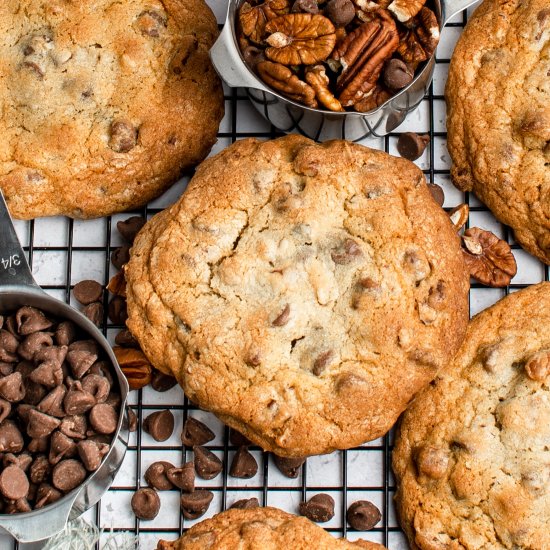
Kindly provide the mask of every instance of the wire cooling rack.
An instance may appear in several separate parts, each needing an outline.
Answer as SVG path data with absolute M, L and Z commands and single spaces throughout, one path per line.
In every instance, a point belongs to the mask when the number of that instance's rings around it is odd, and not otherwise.
M 178 387 L 161 394 L 148 387 L 131 393 L 129 400 L 138 417 L 140 426 L 147 415 L 157 410 L 170 409 L 176 418 L 174 433 L 168 441 L 159 444 L 141 430 L 132 434 L 126 457 L 112 487 L 99 504 L 85 514 L 84 518 L 106 530 L 98 546 L 102 546 L 110 530 L 116 533 L 128 532 L 138 537 L 142 549 L 153 549 L 160 538 L 173 540 L 197 521 L 184 520 L 180 513 L 179 491 L 160 491 L 161 511 L 153 521 L 139 521 L 130 509 L 130 500 L 136 488 L 146 485 L 142 474 L 153 461 L 165 460 L 177 465 L 191 459 L 190 449 L 182 447 L 180 436 L 183 423 L 189 415 L 206 423 L 217 435 L 208 447 L 223 460 L 224 472 L 210 482 L 197 479 L 197 487 L 213 490 L 214 498 L 204 519 L 229 507 L 234 501 L 244 498 L 257 497 L 261 504 L 275 506 L 296 514 L 300 501 L 320 492 L 330 493 L 336 503 L 334 519 L 322 526 L 336 536 L 345 536 L 352 540 L 362 538 L 381 543 L 392 550 L 409 548 L 398 525 L 393 504 L 395 484 L 391 470 L 392 433 L 382 438 L 350 450 L 309 458 L 298 479 L 289 479 L 280 474 L 269 454 L 256 447 L 250 448 L 259 465 L 257 476 L 247 481 L 229 477 L 228 472 L 236 448 L 229 443 L 228 430 L 212 415 L 190 405 Z M 511 285 L 504 289 L 490 289 L 474 283 L 470 292 L 470 311 L 472 315 L 492 304 L 508 293 L 549 278 L 549 269 L 516 245 L 508 228 L 500 224 L 474 196 L 460 192 L 451 185 L 449 173 L 450 161 L 446 146 L 444 89 L 450 56 L 467 18 L 467 14 L 461 14 L 452 20 L 444 31 L 438 51 L 433 84 L 423 102 L 394 133 L 384 138 L 366 139 L 360 143 L 396 154 L 397 135 L 405 130 L 430 134 L 430 144 L 417 163 L 424 172 L 428 181 L 438 183 L 444 188 L 446 209 L 466 201 L 470 207 L 469 225 L 488 229 L 511 243 L 518 265 L 518 272 Z M 65 218 L 38 219 L 30 222 L 16 222 L 16 230 L 26 250 L 36 280 L 49 293 L 78 307 L 72 296 L 72 286 L 82 279 L 94 279 L 106 284 L 116 271 L 109 261 L 112 250 L 123 243 L 116 229 L 116 222 L 127 218 L 130 213 L 88 221 L 75 221 Z M 212 154 L 245 137 L 273 138 L 280 134 L 255 111 L 243 90 L 225 88 L 225 113 Z M 345 522 L 347 506 L 359 499 L 371 500 L 382 512 L 382 521 L 370 532 L 353 531 Z M 149 218 L 178 199 L 190 178 L 185 177 L 160 198 L 136 213 Z M 220 24 L 225 18 L 226 0 L 208 0 Z M 0 538 L 0 550 L 31 549 L 30 545 L 18 544 L 5 535 Z M 102 328 L 111 342 L 122 327 L 112 325 L 105 315 Z M 108 296 L 105 292 L 104 305 L 107 311 Z

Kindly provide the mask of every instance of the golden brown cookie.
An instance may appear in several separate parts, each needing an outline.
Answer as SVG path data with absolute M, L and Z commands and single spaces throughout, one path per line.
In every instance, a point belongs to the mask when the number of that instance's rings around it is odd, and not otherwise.
M 217 34 L 216 20 L 204 0 L 78 0 L 27 0 L 23 2 L 9 0 L 0 2 L 0 103 L 2 110 L 0 121 L 0 183 L 12 215 L 20 219 L 62 214 L 78 218 L 98 217 L 142 205 L 159 195 L 187 169 L 202 161 L 215 141 L 218 125 L 223 113 L 223 96 L 220 83 L 209 61 L 208 51 Z
M 550 283 L 543 283 L 512 294 L 478 315 L 472 320 L 462 347 L 454 361 L 438 375 L 432 385 L 420 393 L 403 417 L 393 454 L 393 464 L 398 484 L 396 500 L 402 526 L 413 549 L 520 549 L 542 550 L 550 547 Z
M 344 539 L 336 539 L 326 531 L 304 517 L 296 516 L 275 508 L 267 507 L 241 510 L 231 509 L 195 525 L 176 541 L 171 542 L 160 540 L 156 550 L 234 550 L 238 548 L 245 548 L 249 550 L 357 550 L 361 548 L 368 550 L 385 550 L 383 545 L 362 540 L 351 542 Z
M 446 89 L 448 144 L 453 163 L 451 173 L 453 182 L 461 190 L 475 192 L 500 221 L 511 226 L 519 243 L 527 250 L 546 263 L 550 263 L 550 7 L 548 0 L 485 0 L 472 16 L 458 42 L 451 61 Z
M 303 137 L 290 136 L 267 142 L 250 139 L 239 141 L 199 167 L 181 201 L 151 220 L 137 236 L 126 271 L 129 318 L 128 325 L 154 366 L 176 377 L 189 398 L 259 445 L 286 457 L 319 454 L 357 445 L 386 433 L 412 398 L 450 358 L 461 343 L 468 319 L 468 280 L 457 235 L 444 211 L 434 202 L 420 170 L 410 162 L 342 140 L 319 145 Z

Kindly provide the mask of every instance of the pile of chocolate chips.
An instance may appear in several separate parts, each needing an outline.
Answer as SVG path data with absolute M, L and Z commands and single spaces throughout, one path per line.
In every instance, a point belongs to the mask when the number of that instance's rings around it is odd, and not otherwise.
M 37 308 L 25 306 L 17 310 L 0 316 L 0 513 L 10 514 L 40 509 L 54 502 L 80 485 L 92 471 L 97 470 L 108 451 L 118 423 L 121 399 L 110 363 L 97 343 L 83 335 L 71 321 L 52 319 Z

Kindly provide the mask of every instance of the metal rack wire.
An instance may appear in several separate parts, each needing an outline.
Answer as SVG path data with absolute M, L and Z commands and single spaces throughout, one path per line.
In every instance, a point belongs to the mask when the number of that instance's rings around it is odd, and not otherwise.
M 129 531 L 138 536 L 143 548 L 154 548 L 159 538 L 174 539 L 196 521 L 184 520 L 179 511 L 179 494 L 176 490 L 160 493 L 162 503 L 160 515 L 151 522 L 140 521 L 133 516 L 129 502 L 134 491 L 144 484 L 143 475 L 148 465 L 157 460 L 168 460 L 178 465 L 190 459 L 190 450 L 182 445 L 179 438 L 184 420 L 190 415 L 205 421 L 216 434 L 216 438 L 208 447 L 223 459 L 223 473 L 211 481 L 196 480 L 198 487 L 213 491 L 215 496 L 205 518 L 229 507 L 234 500 L 256 496 L 262 505 L 274 505 L 296 513 L 298 503 L 318 492 L 329 492 L 337 502 L 335 518 L 322 526 L 335 535 L 369 539 L 383 544 L 392 550 L 407 549 L 407 544 L 398 526 L 392 501 L 395 488 L 391 470 L 392 434 L 359 447 L 327 456 L 310 458 L 296 480 L 287 479 L 279 473 L 268 453 L 256 447 L 250 448 L 259 464 L 258 474 L 252 480 L 236 480 L 227 475 L 235 448 L 229 441 L 229 431 L 211 415 L 191 405 L 178 387 L 161 394 L 147 388 L 131 394 L 130 403 L 137 414 L 140 426 L 147 415 L 156 410 L 170 409 L 176 417 L 174 436 L 164 443 L 157 443 L 140 430 L 132 435 L 126 458 L 113 486 L 98 505 L 84 516 L 107 530 Z M 430 134 L 430 145 L 419 163 L 429 181 L 441 184 L 446 193 L 445 207 L 450 208 L 464 201 L 470 205 L 470 224 L 488 228 L 511 243 L 518 262 L 518 275 L 507 289 L 489 289 L 473 283 L 470 295 L 470 309 L 473 314 L 498 300 L 505 294 L 537 282 L 550 279 L 549 269 L 523 251 L 511 239 L 511 232 L 499 223 L 475 197 L 459 192 L 450 185 L 449 160 L 445 151 L 444 103 L 443 88 L 451 50 L 466 21 L 466 13 L 451 21 L 444 33 L 436 65 L 434 82 L 419 109 L 409 117 L 397 132 L 381 138 L 362 142 L 395 154 L 395 143 L 400 132 L 410 130 Z M 131 213 L 85 222 L 59 218 L 16 223 L 16 228 L 38 282 L 49 292 L 57 297 L 73 303 L 71 289 L 78 280 L 92 278 L 107 284 L 116 271 L 110 262 L 111 252 L 122 243 L 116 229 L 116 221 L 127 218 Z M 243 137 L 273 138 L 280 134 L 254 111 L 243 90 L 225 88 L 226 115 L 221 125 L 215 152 Z M 346 508 L 357 499 L 372 500 L 382 511 L 382 521 L 370 532 L 355 532 L 346 523 Z M 136 213 L 149 218 L 177 199 L 189 179 L 190 174 L 162 197 Z M 104 313 L 103 330 L 111 342 L 122 327 L 112 325 Z M 25 548 L 6 538 L 0 541 L 0 549 Z M 208 0 L 221 19 L 225 2 Z M 109 299 L 106 292 L 103 298 L 106 313 Z

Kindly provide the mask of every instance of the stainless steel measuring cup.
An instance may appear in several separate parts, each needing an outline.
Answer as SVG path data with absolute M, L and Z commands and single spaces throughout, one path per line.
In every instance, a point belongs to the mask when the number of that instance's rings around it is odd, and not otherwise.
M 215 68 L 223 80 L 231 87 L 244 87 L 255 108 L 275 127 L 285 132 L 297 131 L 306 136 L 316 140 L 340 138 L 356 141 L 372 136 L 382 136 L 392 131 L 401 124 L 407 115 L 419 105 L 426 93 L 432 80 L 435 63 L 435 52 L 409 85 L 377 108 L 367 113 L 351 112 L 334 112 L 306 107 L 283 96 L 266 85 L 245 63 L 238 46 L 235 27 L 236 18 L 240 0 L 229 0 L 226 20 L 222 32 L 210 51 L 210 55 Z M 478 0 L 434 0 L 435 11 L 441 30 L 453 16 L 475 3 Z
M 120 368 L 109 344 L 101 332 L 84 315 L 65 303 L 51 297 L 40 288 L 34 280 L 16 234 L 3 196 L 0 191 L 0 314 L 17 309 L 22 306 L 33 306 L 60 319 L 70 320 L 99 344 L 112 363 L 121 393 L 121 411 L 110 449 L 99 468 L 94 472 L 78 487 L 57 501 L 39 510 L 11 515 L 0 514 L 0 532 L 7 532 L 21 542 L 33 542 L 48 538 L 62 530 L 69 519 L 74 519 L 96 504 L 111 485 L 116 474 L 122 463 L 128 443 L 128 420 L 126 410 L 126 402 L 129 389 L 127 381 Z

